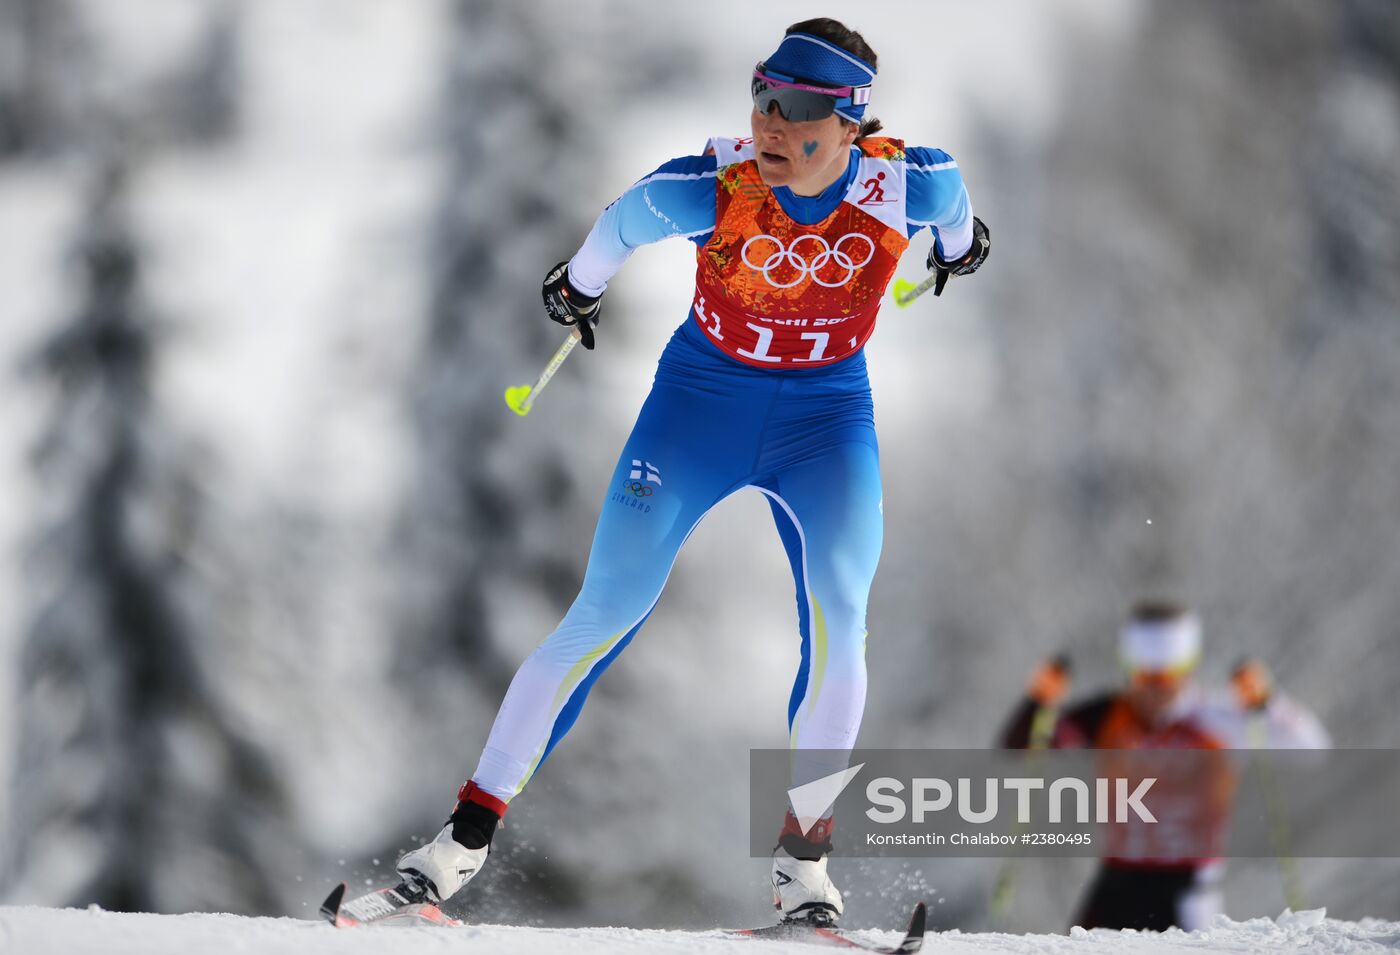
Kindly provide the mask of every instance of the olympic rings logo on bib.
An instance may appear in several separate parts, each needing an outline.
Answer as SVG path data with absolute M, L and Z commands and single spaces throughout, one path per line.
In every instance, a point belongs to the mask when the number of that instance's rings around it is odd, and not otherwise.
M 753 235 L 742 246 L 741 259 L 749 268 L 762 273 L 767 282 L 774 287 L 782 289 L 794 287 L 807 277 L 823 287 L 836 288 L 848 284 L 860 268 L 870 262 L 875 253 L 875 243 L 868 235 L 853 232 L 843 236 L 830 246 L 824 236 L 817 234 L 805 234 L 795 237 L 787 248 L 777 237 L 766 234 Z M 771 243 L 774 249 L 760 264 L 750 260 L 750 246 L 761 241 Z M 827 274 L 838 269 L 845 273 L 838 281 L 829 281 L 817 272 L 830 265 Z M 865 243 L 865 253 L 858 262 L 852 255 L 859 250 L 859 244 L 849 245 L 852 241 Z M 789 281 L 783 280 L 783 273 L 790 271 L 794 273 Z

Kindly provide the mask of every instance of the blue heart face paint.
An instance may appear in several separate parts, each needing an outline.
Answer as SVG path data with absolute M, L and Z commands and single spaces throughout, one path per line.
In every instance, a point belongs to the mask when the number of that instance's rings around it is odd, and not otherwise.
M 803 144 L 803 148 L 804 152 L 807 156 L 811 156 L 815 152 L 819 145 L 818 141 L 810 141 Z

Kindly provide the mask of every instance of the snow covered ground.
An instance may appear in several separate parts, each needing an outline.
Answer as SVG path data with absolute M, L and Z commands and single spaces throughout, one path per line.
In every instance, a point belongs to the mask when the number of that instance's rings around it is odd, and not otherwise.
M 750 949 L 769 955 L 810 955 L 818 948 L 801 942 L 758 941 L 725 937 L 715 932 L 676 932 L 614 928 L 547 929 L 486 925 L 449 929 L 431 927 L 337 930 L 318 922 L 286 918 L 254 918 L 217 914 L 159 915 L 32 907 L 0 907 L 0 952 L 28 955 L 168 955 L 256 952 L 260 955 L 349 955 L 353 953 L 384 955 L 469 952 L 501 955 L 567 952 L 571 955 L 602 955 L 614 953 L 742 953 Z M 1050 955 L 1091 952 L 1159 953 L 1192 951 L 1350 953 L 1400 950 L 1400 923 L 1370 919 L 1354 922 L 1326 918 L 1324 909 L 1237 922 L 1221 917 L 1210 931 L 1153 933 L 1076 930 L 1068 936 L 942 933 L 927 937 L 925 951 L 936 953 L 1031 953 Z M 868 937 L 891 943 L 899 941 L 896 932 L 870 932 Z

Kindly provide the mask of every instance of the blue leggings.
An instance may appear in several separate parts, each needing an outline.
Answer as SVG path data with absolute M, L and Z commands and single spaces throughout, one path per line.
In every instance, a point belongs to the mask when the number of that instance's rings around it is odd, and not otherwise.
M 766 495 L 795 577 L 802 658 L 789 704 L 790 743 L 794 749 L 850 750 L 858 732 L 866 697 L 865 622 L 867 600 L 882 544 L 881 485 L 871 397 L 863 353 L 824 368 L 772 371 L 739 364 L 710 345 L 691 320 L 674 334 L 660 361 L 656 379 L 609 482 L 581 591 L 557 629 L 526 658 L 510 685 L 473 778 L 478 788 L 506 802 L 518 793 L 577 718 L 591 686 L 634 637 L 655 606 L 682 544 L 707 512 L 730 493 L 750 485 Z

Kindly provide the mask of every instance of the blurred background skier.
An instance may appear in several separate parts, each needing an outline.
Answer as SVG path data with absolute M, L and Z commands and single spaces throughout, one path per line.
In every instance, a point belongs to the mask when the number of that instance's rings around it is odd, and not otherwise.
M 989 252 L 988 230 L 973 214 L 957 163 L 946 153 L 875 135 L 882 125 L 866 115 L 877 57 L 860 35 L 831 19 L 796 23 L 752 75 L 751 137 L 711 139 L 704 154 L 669 160 L 606 208 L 574 258 L 549 270 L 542 291 L 548 317 L 575 328 L 586 348 L 593 349 L 601 299 L 609 281 L 637 246 L 677 235 L 696 244 L 697 268 L 694 304 L 660 359 L 654 386 L 612 474 L 581 591 L 559 627 L 526 659 L 511 683 L 479 762 L 443 831 L 397 863 L 408 884 L 437 902 L 455 895 L 485 864 L 498 821 L 576 719 L 591 686 L 633 638 L 654 608 L 679 549 L 700 519 L 727 494 L 751 486 L 766 494 L 795 577 L 802 654 L 789 708 L 790 746 L 801 753 L 849 752 L 855 742 L 866 700 L 865 621 L 867 599 L 882 544 L 882 493 L 872 403 L 863 350 L 901 254 L 915 233 L 928 226 L 935 236 L 927 261 L 940 293 L 948 276 L 974 273 Z M 831 819 L 802 825 L 789 810 L 771 863 L 774 904 L 786 919 L 831 923 L 843 913 L 842 897 L 827 874 Z
M 1109 750 L 1193 749 L 1215 751 L 1237 749 L 1315 749 L 1331 747 L 1329 735 L 1313 713 L 1277 689 L 1263 661 L 1243 659 L 1233 669 L 1230 694 L 1205 691 L 1196 679 L 1203 637 L 1198 616 L 1172 602 L 1143 602 L 1134 607 L 1119 634 L 1118 651 L 1127 682 L 1069 705 L 1064 702 L 1070 685 L 1070 660 L 1062 656 L 1043 662 L 1032 675 L 1027 691 L 999 737 L 1000 746 L 1019 749 L 1086 748 Z M 1205 928 L 1220 909 L 1223 862 L 1215 853 L 1182 855 L 1162 841 L 1160 855 L 1141 849 L 1154 838 L 1151 825 L 1138 827 L 1136 849 L 1113 855 L 1123 842 L 1111 842 L 1072 924 L 1086 928 L 1195 929 Z M 1218 846 L 1234 792 L 1234 771 L 1223 755 L 1191 762 L 1192 776 L 1171 781 L 1190 789 L 1181 795 L 1193 813 L 1194 844 Z M 1287 882 L 1290 862 L 1281 858 Z

